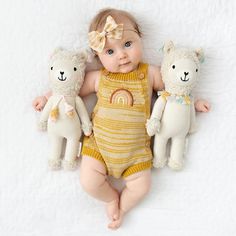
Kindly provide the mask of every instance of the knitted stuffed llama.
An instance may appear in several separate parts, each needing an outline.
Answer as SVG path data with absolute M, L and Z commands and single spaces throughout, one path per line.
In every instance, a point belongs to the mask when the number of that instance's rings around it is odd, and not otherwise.
M 80 143 L 79 141 L 81 136 L 81 127 L 85 135 L 90 135 L 92 131 L 92 126 L 85 106 L 81 98 L 77 95 L 81 86 L 82 86 L 84 79 L 84 74 L 87 57 L 86 53 L 69 51 L 58 48 L 54 52 L 51 57 L 49 75 L 52 92 L 52 94 L 42 112 L 39 124 L 39 130 L 48 130 L 48 133 L 51 144 L 51 151 L 49 159 L 49 167 L 54 170 L 56 169 L 60 169 L 61 165 L 61 154 L 63 143 L 63 139 L 66 139 L 66 146 L 63 167 L 70 170 L 74 169 L 77 163 L 76 159 Z
M 165 85 L 165 91 L 160 92 L 160 95 L 154 105 L 151 116 L 146 125 L 148 135 L 151 136 L 155 135 L 154 144 L 154 159 L 153 164 L 155 168 L 163 168 L 167 162 L 166 149 L 168 140 L 171 139 L 170 154 L 168 162 L 169 167 L 175 170 L 180 170 L 183 166 L 183 160 L 187 134 L 192 133 L 196 130 L 194 102 L 191 93 L 198 79 L 198 77 L 200 62 L 203 61 L 203 52 L 201 49 L 193 51 L 181 48 L 176 49 L 172 41 L 170 41 L 164 45 L 164 57 L 161 69 L 162 78 Z

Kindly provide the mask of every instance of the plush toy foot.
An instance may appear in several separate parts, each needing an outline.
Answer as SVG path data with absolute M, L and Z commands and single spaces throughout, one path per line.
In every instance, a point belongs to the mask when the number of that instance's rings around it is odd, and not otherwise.
M 57 170 L 61 169 L 61 160 L 56 159 L 52 159 L 48 161 L 49 168 L 52 170 Z
M 63 168 L 66 170 L 70 170 L 71 171 L 76 169 L 78 164 L 78 161 L 77 160 L 73 160 L 67 161 L 69 160 L 64 160 L 63 163 Z
M 183 160 L 178 160 L 178 161 L 173 159 L 169 159 L 168 164 L 169 167 L 173 170 L 174 170 L 178 171 L 182 169 L 184 164 Z
M 163 168 L 166 164 L 167 162 L 167 158 L 164 158 L 160 159 L 154 158 L 153 165 L 155 168 Z

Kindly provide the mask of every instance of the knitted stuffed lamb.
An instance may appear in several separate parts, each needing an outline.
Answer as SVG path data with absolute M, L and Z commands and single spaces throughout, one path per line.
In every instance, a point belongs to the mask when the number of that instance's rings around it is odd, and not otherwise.
M 81 127 L 85 135 L 90 135 L 92 131 L 92 127 L 88 113 L 82 100 L 78 95 L 79 90 L 83 83 L 84 79 L 84 74 L 87 57 L 86 53 L 69 51 L 58 48 L 54 52 L 51 57 L 49 75 L 52 92 L 52 94 L 42 112 L 39 124 L 39 130 L 48 130 L 48 133 L 51 144 L 51 151 L 49 161 L 49 167 L 54 170 L 61 168 L 61 154 L 63 143 L 63 139 L 66 139 L 66 144 L 65 155 L 63 163 L 63 168 L 71 170 L 75 168 L 77 163 L 76 159 L 80 143 L 81 131 Z
M 167 162 L 166 149 L 168 140 L 171 139 L 170 153 L 170 157 L 168 161 L 168 166 L 175 170 L 180 170 L 183 166 L 183 159 L 185 148 L 187 134 L 192 133 L 196 130 L 194 102 L 191 93 L 198 79 L 199 68 L 200 64 L 203 60 L 203 52 L 201 49 L 193 51 L 182 48 L 175 48 L 174 44 L 170 41 L 164 45 L 164 57 L 161 69 L 162 78 L 165 85 L 165 91 L 160 92 L 160 95 L 154 105 L 151 116 L 146 125 L 148 135 L 151 136 L 155 135 L 154 144 L 154 159 L 153 164 L 155 168 L 163 168 Z

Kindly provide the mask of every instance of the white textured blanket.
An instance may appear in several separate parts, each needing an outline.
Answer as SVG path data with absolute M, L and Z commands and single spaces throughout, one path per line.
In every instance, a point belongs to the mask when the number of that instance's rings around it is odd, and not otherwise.
M 236 236 L 236 158 L 235 154 L 236 144 L 236 32 L 236 5 L 234 0 L 206 0 L 202 1 L 190 0 L 109 0 L 20 0 L 2 0 L 0 8 L 0 70 L 1 74 L 0 97 L 1 104 L 0 119 L 0 236 L 86 236 L 125 235 L 140 236 L 144 235 L 177 236 Z M 189 148 L 186 158 L 185 170 L 178 172 L 173 172 L 167 168 L 152 171 L 153 184 L 149 196 L 128 214 L 122 227 L 116 232 L 112 232 L 106 228 L 107 222 L 103 204 L 88 196 L 81 188 L 79 181 L 79 169 L 74 172 L 58 171 L 54 172 L 47 170 L 47 163 L 49 146 L 47 135 L 36 130 L 37 115 L 30 106 L 34 97 L 48 91 L 48 79 L 47 75 L 48 57 L 55 47 L 63 46 L 69 49 L 86 47 L 88 24 L 97 11 L 104 7 L 113 7 L 128 10 L 138 18 L 143 32 L 144 42 L 145 61 L 154 64 L 160 64 L 162 56 L 160 49 L 165 41 L 171 39 L 179 46 L 200 47 L 204 49 L 206 58 L 202 68 L 201 79 L 196 91 L 197 96 L 209 100 L 212 106 L 210 114 L 198 114 L 199 131 L 190 137 Z

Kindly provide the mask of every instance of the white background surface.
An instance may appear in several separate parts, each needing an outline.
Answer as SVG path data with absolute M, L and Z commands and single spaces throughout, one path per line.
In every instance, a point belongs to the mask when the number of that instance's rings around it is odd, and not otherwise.
M 231 236 L 236 235 L 236 158 L 235 154 L 236 138 L 236 108 L 235 104 L 236 74 L 236 1 L 205 0 L 197 2 L 193 0 L 134 1 L 116 0 L 111 1 L 79 0 L 14 0 L 1 0 L 0 13 L 0 70 L 1 74 L 0 97 L 1 106 L 0 113 L 0 236 L 72 236 L 83 235 L 88 236 L 123 235 L 139 236 L 143 235 L 178 236 Z M 198 114 L 199 131 L 191 137 L 184 171 L 176 173 L 167 168 L 152 171 L 153 181 L 152 190 L 145 200 L 127 215 L 121 229 L 113 233 L 106 228 L 107 222 L 103 204 L 89 197 L 81 188 L 79 182 L 79 169 L 74 172 L 52 172 L 47 169 L 47 158 L 49 147 L 47 135 L 36 130 L 37 115 L 30 106 L 34 97 L 48 91 L 48 79 L 47 75 L 48 57 L 55 47 L 62 46 L 69 49 L 86 47 L 88 24 L 98 9 L 109 6 L 124 9 L 131 12 L 138 18 L 144 34 L 145 62 L 159 65 L 163 54 L 159 50 L 165 41 L 171 39 L 178 45 L 192 47 L 203 47 L 206 57 L 202 68 L 201 79 L 195 93 L 200 97 L 209 100 L 213 107 L 209 114 Z

